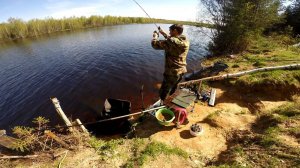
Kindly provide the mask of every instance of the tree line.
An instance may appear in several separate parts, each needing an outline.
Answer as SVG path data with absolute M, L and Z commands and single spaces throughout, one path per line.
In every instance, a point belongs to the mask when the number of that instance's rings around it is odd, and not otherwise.
M 286 8 L 283 0 L 208 0 L 199 0 L 209 15 L 208 23 L 213 24 L 215 29 L 212 32 L 212 41 L 209 46 L 210 51 L 215 55 L 239 53 L 245 51 L 251 44 L 256 39 L 263 36 L 267 33 L 273 32 L 291 34 L 295 36 L 299 34 L 300 16 L 300 2 L 296 0 L 288 7 Z
M 153 19 L 141 17 L 130 17 L 100 16 L 94 16 L 87 17 L 72 17 L 68 18 L 56 19 L 50 17 L 45 19 L 34 19 L 27 21 L 23 21 L 22 19 L 14 18 L 9 18 L 7 22 L 3 23 L 0 23 L 0 41 L 6 41 L 30 37 L 36 37 L 45 34 L 50 34 L 55 32 L 70 31 L 87 28 L 91 28 L 109 25 L 129 24 L 136 23 L 154 23 L 152 22 L 161 23 L 178 23 L 190 25 L 207 26 L 207 24 L 203 24 L 199 23 L 168 20 L 160 19 Z

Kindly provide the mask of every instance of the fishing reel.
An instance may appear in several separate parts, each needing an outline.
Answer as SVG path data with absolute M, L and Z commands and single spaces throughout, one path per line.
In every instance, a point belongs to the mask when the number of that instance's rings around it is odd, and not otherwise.
M 158 39 L 159 37 L 159 32 L 155 30 L 153 33 L 153 34 L 157 34 Z

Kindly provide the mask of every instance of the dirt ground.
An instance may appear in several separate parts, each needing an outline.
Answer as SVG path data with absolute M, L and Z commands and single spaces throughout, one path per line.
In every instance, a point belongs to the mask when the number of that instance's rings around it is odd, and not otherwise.
M 205 158 L 209 160 L 217 159 L 222 152 L 223 152 L 229 149 L 227 141 L 229 135 L 235 131 L 251 130 L 251 127 L 255 122 L 258 116 L 257 113 L 260 111 L 266 111 L 274 109 L 286 103 L 288 101 L 286 100 L 273 97 L 268 98 L 262 97 L 256 97 L 254 102 L 252 94 L 254 95 L 258 93 L 253 93 L 250 95 L 244 95 L 237 89 L 229 88 L 223 85 L 217 84 L 212 86 L 217 89 L 216 105 L 213 107 L 208 106 L 206 102 L 198 102 L 195 106 L 194 112 L 190 112 L 188 117 L 189 123 L 183 127 L 178 129 L 174 126 L 166 127 L 158 125 L 154 118 L 150 118 L 137 128 L 137 133 L 138 137 L 148 137 L 153 140 L 159 141 L 170 145 L 175 146 L 190 152 L 199 153 Z M 192 136 L 189 132 L 189 127 L 195 123 L 200 124 L 204 129 L 203 134 L 198 137 Z M 293 142 L 289 144 L 296 146 L 300 144 L 297 141 L 286 138 L 287 143 L 291 141 Z M 188 111 L 192 108 L 191 106 Z M 193 167 L 195 166 L 189 165 Z

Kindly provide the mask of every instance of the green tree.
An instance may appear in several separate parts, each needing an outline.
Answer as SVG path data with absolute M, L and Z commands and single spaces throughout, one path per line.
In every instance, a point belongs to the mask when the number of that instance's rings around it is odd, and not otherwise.
M 300 34 L 300 1 L 294 1 L 294 3 L 287 8 L 285 12 L 286 14 L 286 25 L 288 26 L 292 26 L 294 31 L 294 33 L 299 34 Z
M 215 55 L 230 53 L 237 53 L 246 50 L 251 42 L 251 40 L 262 33 L 264 29 L 268 28 L 271 25 L 280 21 L 280 17 L 278 13 L 280 6 L 280 0 L 200 0 L 210 15 L 211 20 L 214 25 L 215 29 L 212 33 L 212 42 L 209 46 L 209 48 L 213 53 Z
M 49 34 L 60 31 L 70 31 L 85 28 L 97 27 L 101 26 L 110 25 L 122 24 L 141 23 L 150 23 L 154 22 L 167 23 L 171 23 L 192 24 L 194 23 L 168 20 L 157 19 L 153 19 L 137 17 L 117 17 L 108 15 L 104 17 L 100 16 L 80 17 L 72 17 L 59 19 L 55 19 L 50 17 L 43 19 L 33 19 L 26 22 L 20 19 L 11 18 L 5 23 L 0 23 L 0 41 L 5 41 L 19 39 L 17 38 L 36 37 L 45 34 Z

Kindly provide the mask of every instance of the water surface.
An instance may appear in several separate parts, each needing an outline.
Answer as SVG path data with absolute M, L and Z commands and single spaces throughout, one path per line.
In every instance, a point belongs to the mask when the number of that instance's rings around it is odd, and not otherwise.
M 30 39 L 17 41 L 10 44 L 1 44 L 0 53 L 0 129 L 6 129 L 18 125 L 29 125 L 33 118 L 39 116 L 43 116 L 50 119 L 53 124 L 59 123 L 60 121 L 49 98 L 53 96 L 59 99 L 62 107 L 66 114 L 74 119 L 80 118 L 83 122 L 93 120 L 95 113 L 101 111 L 105 98 L 112 98 L 125 99 L 132 102 L 132 111 L 140 110 L 141 106 L 140 89 L 141 85 L 144 85 L 145 104 L 149 104 L 158 99 L 158 92 L 154 85 L 162 80 L 164 61 L 163 51 L 153 50 L 150 44 L 152 33 L 155 27 L 151 24 L 136 24 L 132 25 L 110 26 L 73 32 L 60 33 L 35 39 Z M 185 27 L 185 33 L 191 41 L 191 45 L 187 60 L 188 64 L 188 70 L 190 71 L 196 68 L 200 61 L 207 53 L 204 47 L 209 39 L 195 32 L 197 28 L 193 27 Z M 169 25 L 163 25 L 162 27 L 167 31 Z

